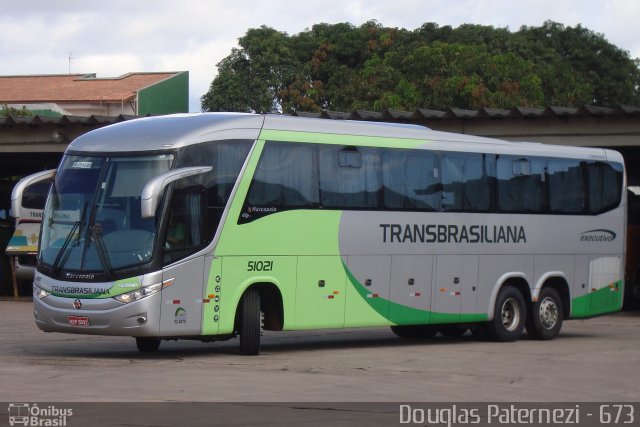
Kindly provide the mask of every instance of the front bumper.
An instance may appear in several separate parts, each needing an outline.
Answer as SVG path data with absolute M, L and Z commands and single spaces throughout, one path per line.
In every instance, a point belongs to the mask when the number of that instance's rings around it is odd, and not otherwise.
M 121 303 L 113 298 L 97 299 L 67 298 L 50 295 L 41 299 L 34 295 L 34 312 L 35 322 L 38 328 L 46 332 L 57 332 L 81 334 L 130 336 L 141 337 L 152 337 L 159 336 L 159 324 L 161 304 L 161 292 L 127 304 Z M 85 326 L 71 326 L 69 316 L 86 318 L 89 323 Z M 81 307 L 78 309 L 74 307 L 74 301 L 79 301 Z

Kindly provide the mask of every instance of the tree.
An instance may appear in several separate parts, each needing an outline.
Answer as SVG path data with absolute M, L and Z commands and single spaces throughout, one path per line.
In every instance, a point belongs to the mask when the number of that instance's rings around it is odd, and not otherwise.
M 9 107 L 8 105 L 3 105 L 0 111 L 0 117 L 8 117 L 12 116 L 19 117 L 28 117 L 33 116 L 33 113 L 24 106 L 20 109 L 17 109 L 13 107 Z
M 601 106 L 614 106 L 618 104 L 634 104 L 639 101 L 638 84 L 640 82 L 638 64 L 629 57 L 629 53 L 609 43 L 604 36 L 578 25 L 572 28 L 547 20 L 541 27 L 522 27 L 518 33 L 525 40 L 538 42 L 534 44 L 534 51 L 551 61 L 547 63 L 538 60 L 539 72 L 548 84 L 545 96 L 553 103 L 565 105 L 591 104 Z
M 219 74 L 213 81 L 209 90 L 200 100 L 205 111 L 245 111 L 266 112 L 277 111 L 280 107 L 279 92 L 290 85 L 295 74 L 297 63 L 289 47 L 290 40 L 286 33 L 282 33 L 268 27 L 263 26 L 257 29 L 250 29 L 245 36 L 239 39 L 240 49 L 234 48 L 230 55 L 217 64 Z
M 640 74 L 638 60 L 632 60 L 627 52 L 609 43 L 602 34 L 595 33 L 579 25 L 571 28 L 549 20 L 539 27 L 522 27 L 515 33 L 506 28 L 467 24 L 454 28 L 427 22 L 415 30 L 384 27 L 375 20 L 356 27 L 348 23 L 330 24 L 322 23 L 293 36 L 264 26 L 249 30 L 239 41 L 240 46 L 218 64 L 218 74 L 201 100 L 204 111 L 280 111 L 284 112 L 334 110 L 338 111 L 428 108 L 432 109 L 489 107 L 509 109 L 517 106 L 544 107 L 548 105 L 574 106 L 587 104 L 605 106 L 640 102 Z

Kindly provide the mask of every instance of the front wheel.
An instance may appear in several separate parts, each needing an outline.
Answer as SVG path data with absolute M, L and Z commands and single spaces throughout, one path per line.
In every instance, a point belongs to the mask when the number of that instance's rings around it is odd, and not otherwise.
M 260 307 L 260 295 L 257 289 L 249 289 L 242 298 L 241 309 L 241 315 L 239 332 L 240 338 L 240 353 L 244 355 L 258 355 L 260 351 L 260 339 L 262 328 L 262 321 Z
M 526 325 L 526 329 L 529 335 L 533 338 L 543 340 L 549 340 L 555 338 L 559 333 L 563 322 L 564 314 L 561 299 L 557 291 L 553 288 L 547 287 L 541 291 L 537 302 L 533 304 L 531 312 L 528 317 Z
M 487 331 L 490 338 L 495 341 L 506 342 L 515 341 L 519 339 L 523 333 L 526 321 L 526 307 L 524 298 L 519 290 L 512 286 L 507 285 L 500 290 L 496 299 L 493 319 L 487 325 Z

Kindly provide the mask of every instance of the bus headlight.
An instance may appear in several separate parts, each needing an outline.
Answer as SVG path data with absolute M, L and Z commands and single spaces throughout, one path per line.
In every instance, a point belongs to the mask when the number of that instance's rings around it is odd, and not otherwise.
M 50 295 L 50 292 L 47 291 L 39 287 L 34 283 L 33 286 L 33 290 L 34 296 L 35 296 L 40 299 L 42 299 Z
M 143 287 L 139 289 L 115 296 L 114 298 L 119 301 L 123 303 L 129 303 L 146 297 L 154 294 L 158 292 L 163 288 L 172 285 L 175 279 L 169 279 L 162 282 Z
M 121 302 L 125 303 L 129 303 L 138 300 L 156 293 L 162 289 L 162 283 L 158 283 L 149 286 L 143 287 L 139 289 L 129 292 L 115 296 L 114 298 Z

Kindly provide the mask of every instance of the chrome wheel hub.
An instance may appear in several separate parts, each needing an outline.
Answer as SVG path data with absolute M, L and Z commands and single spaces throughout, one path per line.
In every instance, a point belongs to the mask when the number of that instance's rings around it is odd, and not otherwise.
M 505 329 L 510 332 L 515 331 L 520 323 L 521 313 L 520 308 L 516 299 L 512 298 L 508 298 L 503 304 L 501 308 L 501 317 L 502 323 Z
M 559 310 L 555 300 L 547 297 L 541 301 L 539 311 L 539 319 L 542 326 L 546 329 L 552 329 L 557 323 L 559 315 Z

